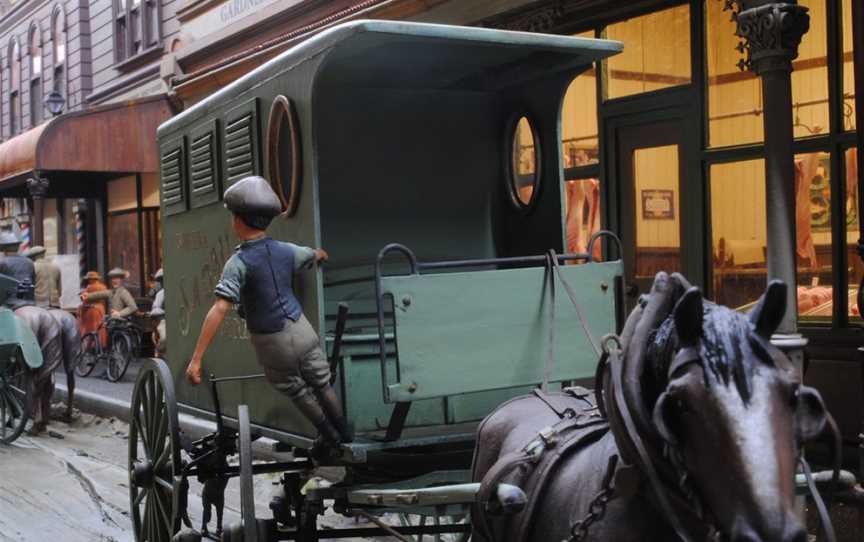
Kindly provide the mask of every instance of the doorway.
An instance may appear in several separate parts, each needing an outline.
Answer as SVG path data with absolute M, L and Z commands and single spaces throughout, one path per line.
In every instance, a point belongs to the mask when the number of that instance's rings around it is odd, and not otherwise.
M 705 254 L 704 244 L 705 220 L 702 180 L 698 164 L 698 138 L 692 137 L 693 131 L 688 117 L 683 110 L 662 110 L 648 114 L 638 113 L 616 117 L 608 122 L 608 135 L 612 143 L 609 170 L 612 190 L 610 223 L 621 236 L 627 286 L 626 293 L 628 310 L 634 306 L 640 294 L 648 292 L 657 272 L 682 272 L 693 284 L 704 284 Z

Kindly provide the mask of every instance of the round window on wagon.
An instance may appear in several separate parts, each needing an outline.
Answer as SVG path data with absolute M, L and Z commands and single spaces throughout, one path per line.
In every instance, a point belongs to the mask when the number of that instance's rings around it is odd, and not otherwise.
M 523 114 L 515 117 L 508 132 L 509 170 L 508 178 L 511 197 L 515 205 L 519 208 L 525 210 L 532 206 L 540 189 L 540 153 L 539 140 L 534 127 L 528 116 Z
M 299 125 L 292 102 L 285 96 L 279 95 L 274 100 L 270 110 L 268 125 L 268 136 L 267 141 L 268 163 L 271 183 L 282 201 L 284 214 L 289 217 L 295 215 L 300 197 L 301 179 L 302 172 L 301 157 L 302 150 L 300 142 Z

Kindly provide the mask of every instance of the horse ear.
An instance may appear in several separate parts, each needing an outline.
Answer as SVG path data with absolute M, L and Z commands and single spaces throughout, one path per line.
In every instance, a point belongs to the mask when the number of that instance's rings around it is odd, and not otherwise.
M 786 302 L 787 286 L 783 281 L 777 280 L 772 280 L 769 284 L 765 292 L 754 309 L 749 314 L 750 321 L 753 326 L 756 333 L 767 341 L 779 326 L 785 314 L 787 306 Z
M 819 437 L 825 430 L 828 423 L 828 416 L 826 408 L 820 394 L 816 389 L 805 386 L 800 386 L 798 393 L 798 402 L 796 410 L 796 414 L 798 429 L 798 436 L 802 442 L 807 442 Z
M 674 319 L 677 332 L 679 339 L 683 345 L 693 345 L 697 344 L 702 334 L 703 318 L 703 304 L 702 295 L 699 289 L 691 286 L 676 304 L 674 311 Z

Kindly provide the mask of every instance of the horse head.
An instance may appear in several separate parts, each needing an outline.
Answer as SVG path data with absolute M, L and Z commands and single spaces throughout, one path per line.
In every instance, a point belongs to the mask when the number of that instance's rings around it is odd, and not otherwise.
M 674 307 L 646 337 L 643 355 L 641 394 L 648 423 L 653 427 L 653 440 L 659 444 L 684 495 L 697 504 L 697 508 L 730 542 L 806 542 L 807 536 L 795 510 L 795 473 L 803 442 L 822 434 L 829 418 L 818 391 L 802 385 L 799 374 L 787 356 L 769 342 L 786 310 L 786 284 L 773 281 L 749 316 L 703 300 L 701 292 L 679 277 L 679 287 L 668 306 Z

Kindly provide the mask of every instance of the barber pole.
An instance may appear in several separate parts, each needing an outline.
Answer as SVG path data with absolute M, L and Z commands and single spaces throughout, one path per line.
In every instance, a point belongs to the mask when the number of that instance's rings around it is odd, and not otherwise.
M 20 236 L 21 241 L 19 251 L 22 253 L 30 248 L 30 226 L 28 222 L 22 222 L 19 224 Z
M 79 258 L 79 274 L 82 278 L 86 274 L 87 270 L 86 245 L 84 214 L 85 210 L 84 207 L 80 202 L 75 205 L 74 213 L 75 217 L 76 239 Z

